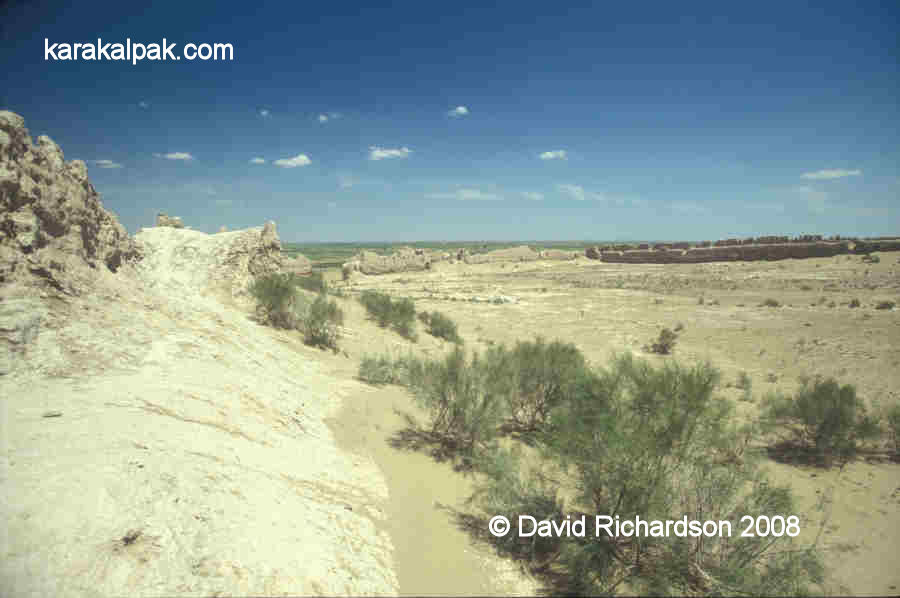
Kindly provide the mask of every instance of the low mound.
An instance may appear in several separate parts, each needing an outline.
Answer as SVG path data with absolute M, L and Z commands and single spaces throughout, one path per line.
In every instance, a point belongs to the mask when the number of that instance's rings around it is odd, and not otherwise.
M 496 250 L 480 254 L 465 255 L 465 263 L 472 264 L 507 262 L 516 262 L 535 261 L 541 258 L 540 254 L 536 252 L 529 247 L 524 245 L 518 247 Z

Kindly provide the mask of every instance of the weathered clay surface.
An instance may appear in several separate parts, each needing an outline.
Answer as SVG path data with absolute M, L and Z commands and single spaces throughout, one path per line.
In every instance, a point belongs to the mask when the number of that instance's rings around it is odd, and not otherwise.
M 81 162 L 64 163 L 61 151 L 45 137 L 32 147 L 19 117 L 0 112 L 2 214 L 0 308 L 0 482 L 7 491 L 0 493 L 0 592 L 3 596 L 316 595 L 395 595 L 398 587 L 389 535 L 375 527 L 388 496 L 384 478 L 370 458 L 340 451 L 325 420 L 336 417 L 344 396 L 357 391 L 361 383 L 333 378 L 296 335 L 263 327 L 249 317 L 247 289 L 255 277 L 282 270 L 283 258 L 275 225 L 212 235 L 182 228 L 158 227 L 141 230 L 133 240 L 99 202 Z

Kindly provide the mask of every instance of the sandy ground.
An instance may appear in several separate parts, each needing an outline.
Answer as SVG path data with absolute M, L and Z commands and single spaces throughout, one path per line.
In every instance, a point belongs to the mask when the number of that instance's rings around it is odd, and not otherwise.
M 471 266 L 443 265 L 435 271 L 355 278 L 348 290 L 373 288 L 416 298 L 417 310 L 440 310 L 455 320 L 470 348 L 530 339 L 537 335 L 574 342 L 593 363 L 603 364 L 612 353 L 630 351 L 657 361 L 665 358 L 646 353 L 642 348 L 656 338 L 661 328 L 683 325 L 674 357 L 686 361 L 709 360 L 723 371 L 722 395 L 738 400 L 739 413 L 751 418 L 758 410 L 759 397 L 769 391 L 793 391 L 801 375 L 831 375 L 854 386 L 873 410 L 900 402 L 900 308 L 876 311 L 875 304 L 888 299 L 900 305 L 900 255 L 884 252 L 878 265 L 864 263 L 856 256 L 772 262 L 683 265 L 632 265 L 602 264 L 588 260 Z M 882 460 L 852 462 L 841 471 L 767 462 L 776 480 L 791 484 L 799 504 L 803 539 L 812 542 L 820 531 L 833 594 L 879 595 L 896 594 L 900 585 L 897 553 L 900 548 L 900 465 Z M 744 392 L 734 385 L 741 371 L 750 375 L 755 401 L 739 401 Z M 436 468 L 426 487 L 434 487 L 446 473 Z M 774 298 L 783 306 L 772 308 L 759 306 L 766 298 Z M 854 309 L 847 304 L 856 297 L 862 305 Z M 371 401 L 371 395 L 360 394 L 356 401 Z
M 197 291 L 198 277 L 183 269 L 206 250 L 199 237 L 190 251 L 161 253 L 136 271 L 108 278 L 100 295 L 47 306 L 51 314 L 28 356 L 28 367 L 0 380 L 3 510 L 1 578 L 4 596 L 380 594 L 477 595 L 534 594 L 536 582 L 455 526 L 452 511 L 463 508 L 473 480 L 423 454 L 395 449 L 388 442 L 417 410 L 403 388 L 373 388 L 353 378 L 363 355 L 417 353 L 437 356 L 450 346 L 423 333 L 414 344 L 369 322 L 352 294 L 368 287 L 414 297 L 419 310 L 439 309 L 457 321 L 470 349 L 542 335 L 576 343 L 594 363 L 603 363 L 612 352 L 641 351 L 666 326 L 684 325 L 675 354 L 681 360 L 708 359 L 722 369 L 726 383 L 746 370 L 757 394 L 776 389 L 791 391 L 801 374 L 832 374 L 854 385 L 871 405 L 900 401 L 900 311 L 872 309 L 876 300 L 900 300 L 897 254 L 881 254 L 881 264 L 862 264 L 857 256 L 771 263 L 660 266 L 612 265 L 589 261 L 469 266 L 443 265 L 434 272 L 358 278 L 339 301 L 347 316 L 339 355 L 303 346 L 297 333 L 272 330 L 252 321 L 249 306 Z M 824 521 L 822 540 L 834 594 L 896 594 L 900 581 L 897 564 L 900 511 L 900 466 L 883 462 L 855 462 L 839 472 L 770 463 L 774 475 L 792 485 L 803 510 L 803 538 L 813 539 Z M 754 415 L 758 401 L 737 403 L 746 416 Z M 777 309 L 758 306 L 770 296 L 785 305 Z M 856 296 L 863 304 L 855 310 L 843 305 Z M 742 391 L 723 387 L 722 393 L 737 399 Z

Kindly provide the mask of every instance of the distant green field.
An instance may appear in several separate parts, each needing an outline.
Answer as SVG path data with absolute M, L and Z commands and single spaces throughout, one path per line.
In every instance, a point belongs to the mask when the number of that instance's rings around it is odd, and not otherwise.
M 282 243 L 282 251 L 289 255 L 302 254 L 311 260 L 315 269 L 338 268 L 360 251 L 367 250 L 383 255 L 392 253 L 395 249 L 404 246 L 433 250 L 453 250 L 465 247 L 470 253 L 480 253 L 523 245 L 527 245 L 536 250 L 555 249 L 571 251 L 583 251 L 590 246 L 607 243 L 603 241 L 516 241 L 510 242 L 474 241 L 445 242 L 435 241 L 422 241 L 418 242 L 344 243 Z

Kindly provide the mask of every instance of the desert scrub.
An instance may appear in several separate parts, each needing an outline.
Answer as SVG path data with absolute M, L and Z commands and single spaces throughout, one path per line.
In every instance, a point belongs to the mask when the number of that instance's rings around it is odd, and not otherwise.
M 429 434 L 443 445 L 445 449 L 465 459 L 471 459 L 477 451 L 484 448 L 497 434 L 504 410 L 501 396 L 487 391 L 487 381 L 480 357 L 476 352 L 469 361 L 462 348 L 457 345 L 454 351 L 441 360 L 419 362 L 413 361 L 408 364 L 407 381 L 418 403 L 429 412 L 430 426 Z
M 361 380 L 374 385 L 393 384 L 401 383 L 402 361 L 398 360 L 394 360 L 384 356 L 375 357 L 367 356 L 362 359 L 359 367 L 358 378 Z
M 336 352 L 338 351 L 338 341 L 340 334 L 340 328 L 345 320 L 343 312 L 334 300 L 329 300 L 326 295 L 323 293 L 318 295 L 305 311 L 301 323 L 301 329 L 304 335 L 304 342 L 308 345 L 331 349 Z
M 361 295 L 359 300 L 373 319 L 383 328 L 390 327 L 404 337 L 410 340 L 415 340 L 415 322 L 416 314 L 413 300 L 409 298 L 392 299 L 389 294 L 370 290 L 366 290 Z
M 291 329 L 297 327 L 300 321 L 300 316 L 298 312 L 302 307 L 302 299 L 297 292 L 297 276 L 290 274 L 283 274 L 277 273 L 255 279 L 249 289 L 250 293 L 257 301 L 258 314 L 263 322 L 275 327 Z
M 306 276 L 296 276 L 295 279 L 299 287 L 305 290 L 317 293 L 324 293 L 328 291 L 328 286 L 321 272 L 316 271 Z
M 563 511 L 575 520 L 583 514 L 590 520 L 598 513 L 624 521 L 677 519 L 727 521 L 737 531 L 742 513 L 796 512 L 789 488 L 771 484 L 755 459 L 734 448 L 746 446 L 754 431 L 735 424 L 735 404 L 713 396 L 720 375 L 707 363 L 688 368 L 671 362 L 659 368 L 627 356 L 614 359 L 608 368 L 584 376 L 565 402 L 555 409 L 546 433 L 539 436 L 539 466 L 518 458 L 514 451 L 498 450 L 480 468 L 487 474 L 478 480 L 474 500 L 486 518 L 498 513 L 560 518 Z M 637 534 L 600 542 L 589 533 L 586 538 L 536 538 L 531 544 L 509 536 L 492 540 L 503 552 L 513 553 L 534 566 L 548 566 L 566 583 L 558 592 L 568 595 L 612 595 L 626 584 L 629 592 L 644 595 L 795 595 L 815 591 L 823 580 L 823 565 L 815 547 L 801 546 L 790 536 L 742 538 L 739 543 L 728 537 L 677 538 Z M 563 479 L 571 490 L 563 508 L 559 481 Z
M 420 321 L 427 326 L 426 331 L 432 336 L 444 339 L 457 344 L 461 344 L 464 342 L 458 333 L 457 324 L 447 316 L 437 311 L 431 312 L 421 312 L 418 316 Z
M 848 307 L 851 308 L 857 308 L 861 306 L 861 302 L 856 297 L 849 302 Z
M 763 405 L 761 418 L 767 428 L 780 436 L 781 442 L 777 448 L 791 451 L 797 454 L 814 456 L 820 463 L 829 468 L 835 461 L 843 463 L 854 457 L 864 441 L 876 439 L 880 434 L 878 418 L 867 414 L 865 406 L 852 385 L 841 385 L 833 378 L 807 378 L 802 380 L 801 389 L 791 397 L 778 394 L 769 395 Z
M 776 308 L 780 306 L 780 302 L 772 298 L 767 298 L 759 305 L 762 307 L 769 307 Z
M 880 310 L 889 310 L 895 308 L 895 302 L 891 301 L 881 301 L 876 304 L 875 309 Z
M 668 328 L 663 328 L 660 333 L 658 339 L 650 345 L 649 350 L 650 352 L 663 355 L 671 354 L 674 350 L 677 340 L 678 334 Z

